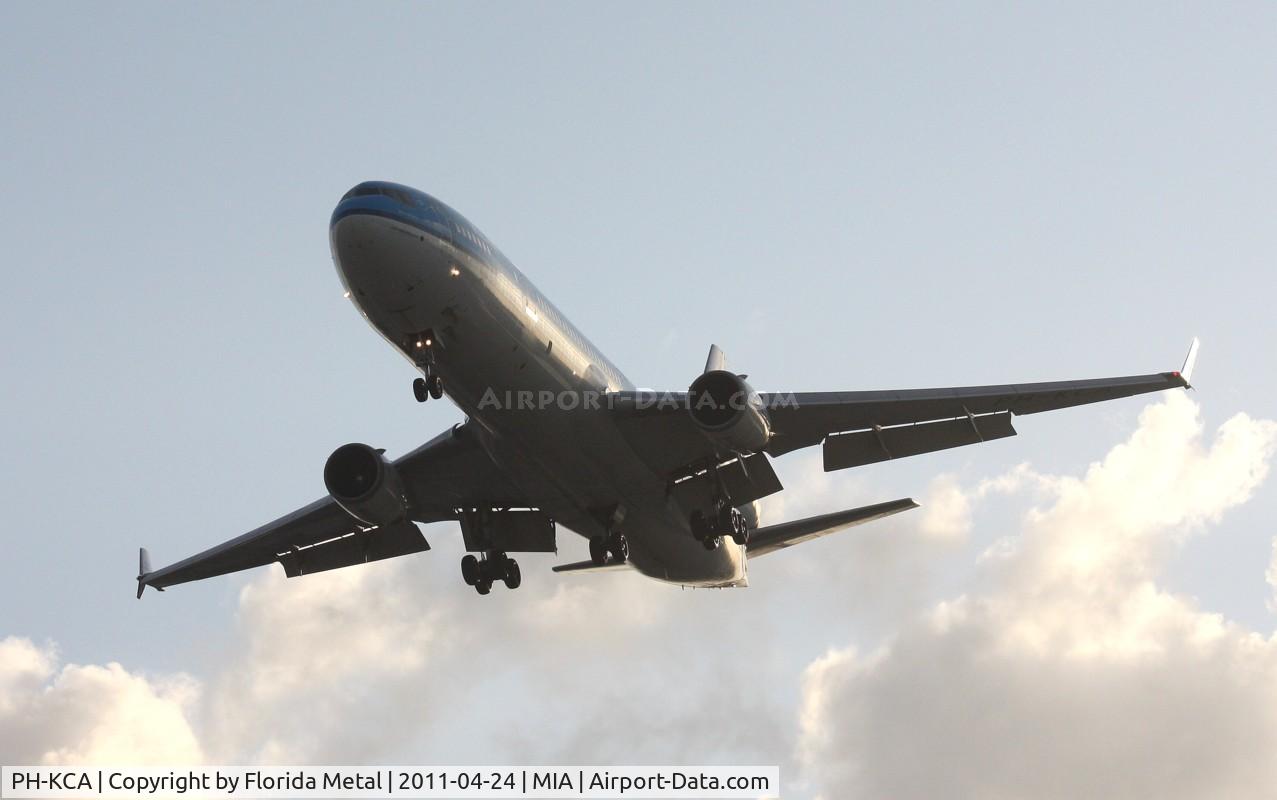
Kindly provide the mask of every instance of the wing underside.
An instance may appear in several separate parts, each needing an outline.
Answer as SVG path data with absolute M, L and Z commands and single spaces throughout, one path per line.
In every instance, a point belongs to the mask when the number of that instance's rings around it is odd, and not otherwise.
M 1145 375 L 1045 383 L 910 390 L 775 394 L 763 395 L 776 433 L 766 449 L 773 456 L 820 443 L 829 435 L 951 420 L 969 420 L 989 415 L 1024 415 L 1110 400 L 1174 388 L 1185 388 L 1189 384 L 1178 371 Z M 998 431 L 1006 431 L 1010 416 L 1005 416 L 1007 423 L 993 423 Z
M 245 534 L 166 567 L 151 571 L 147 554 L 143 550 L 138 581 L 138 597 L 147 585 L 159 590 L 174 585 L 280 562 L 289 578 L 428 550 L 430 545 L 415 524 L 458 519 L 457 508 L 528 507 L 535 505 L 517 490 L 464 426 L 458 426 L 393 462 L 404 483 L 408 518 L 390 525 L 370 527 L 351 516 L 330 497 L 323 498 Z

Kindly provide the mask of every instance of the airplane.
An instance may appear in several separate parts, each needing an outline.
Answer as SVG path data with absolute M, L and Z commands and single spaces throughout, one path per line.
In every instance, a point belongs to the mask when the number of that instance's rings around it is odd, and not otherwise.
M 556 552 L 558 525 L 588 539 L 589 560 L 553 566 L 553 571 L 573 573 L 632 569 L 659 581 L 691 587 L 746 587 L 748 561 L 822 536 L 918 507 L 910 497 L 761 527 L 757 501 L 783 489 L 770 459 L 820 444 L 826 472 L 1013 436 L 1012 417 L 1174 388 L 1189 388 L 1197 339 L 1179 371 L 1103 379 L 911 390 L 765 393 L 752 389 L 745 375 L 729 370 L 722 350 L 712 345 L 703 370 L 684 392 L 639 390 L 467 219 L 432 196 L 400 184 L 373 180 L 357 184 L 342 197 L 330 217 L 331 254 L 346 295 L 370 325 L 417 368 L 412 392 L 419 403 L 447 395 L 466 419 L 395 460 L 366 443 L 338 446 L 322 468 L 327 495 L 268 524 L 162 569 L 152 570 L 146 548 L 140 549 L 137 593 L 279 562 L 288 578 L 430 550 L 417 523 L 458 522 L 466 554 L 460 563 L 463 581 L 484 596 L 499 582 L 514 590 L 523 580 L 513 553 Z

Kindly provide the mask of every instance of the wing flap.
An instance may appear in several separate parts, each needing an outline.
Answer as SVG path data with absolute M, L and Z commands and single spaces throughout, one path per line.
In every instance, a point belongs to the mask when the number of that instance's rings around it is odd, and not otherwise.
M 742 459 L 738 458 L 719 466 L 716 476 L 707 471 L 702 471 L 674 483 L 671 489 L 671 494 L 676 502 L 686 509 L 704 508 L 712 506 L 718 490 L 720 481 L 726 497 L 733 506 L 741 506 L 783 490 L 779 479 L 765 454 L 759 453 Z
M 1001 413 L 886 428 L 876 427 L 866 431 L 831 435 L 825 438 L 823 449 L 824 470 L 828 472 L 872 463 L 983 442 L 1016 435 L 1012 425 L 1010 411 Z
M 831 513 L 760 528 L 751 533 L 747 545 L 747 556 L 752 558 L 764 555 L 855 526 L 918 507 L 917 503 L 909 497 L 898 500 Z
M 409 521 L 367 530 L 360 530 L 342 537 L 306 547 L 295 548 L 277 557 L 289 578 L 430 550 L 429 544 L 415 524 Z

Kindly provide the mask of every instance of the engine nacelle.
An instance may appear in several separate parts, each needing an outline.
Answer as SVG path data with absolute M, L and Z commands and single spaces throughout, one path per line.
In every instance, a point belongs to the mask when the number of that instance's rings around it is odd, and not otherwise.
M 337 448 L 329 457 L 324 468 L 324 480 L 326 488 L 335 501 L 354 518 L 369 525 L 380 526 L 402 521 L 407 518 L 407 505 L 402 481 L 397 471 L 381 452 L 365 444 L 351 443 Z
M 767 444 L 771 435 L 770 422 L 763 402 L 760 397 L 740 375 L 724 370 L 714 370 L 701 375 L 691 385 L 688 392 L 688 409 L 693 420 L 704 434 L 719 448 L 735 454 L 746 455 L 757 452 Z

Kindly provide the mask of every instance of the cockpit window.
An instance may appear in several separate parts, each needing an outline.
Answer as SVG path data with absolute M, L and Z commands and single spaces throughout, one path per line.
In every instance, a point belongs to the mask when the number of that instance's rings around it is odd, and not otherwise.
M 343 201 L 354 197 L 376 195 L 381 194 L 381 190 L 376 187 L 371 187 L 357 186 L 346 193 L 342 198 Z
M 384 194 L 399 202 L 404 205 L 411 206 L 416 206 L 415 201 L 410 194 L 402 190 L 396 189 L 385 189 Z
M 371 186 L 357 186 L 349 191 L 342 197 L 343 201 L 354 197 L 369 196 L 386 196 L 402 204 L 414 207 L 418 205 L 416 199 L 408 192 L 395 188 Z

